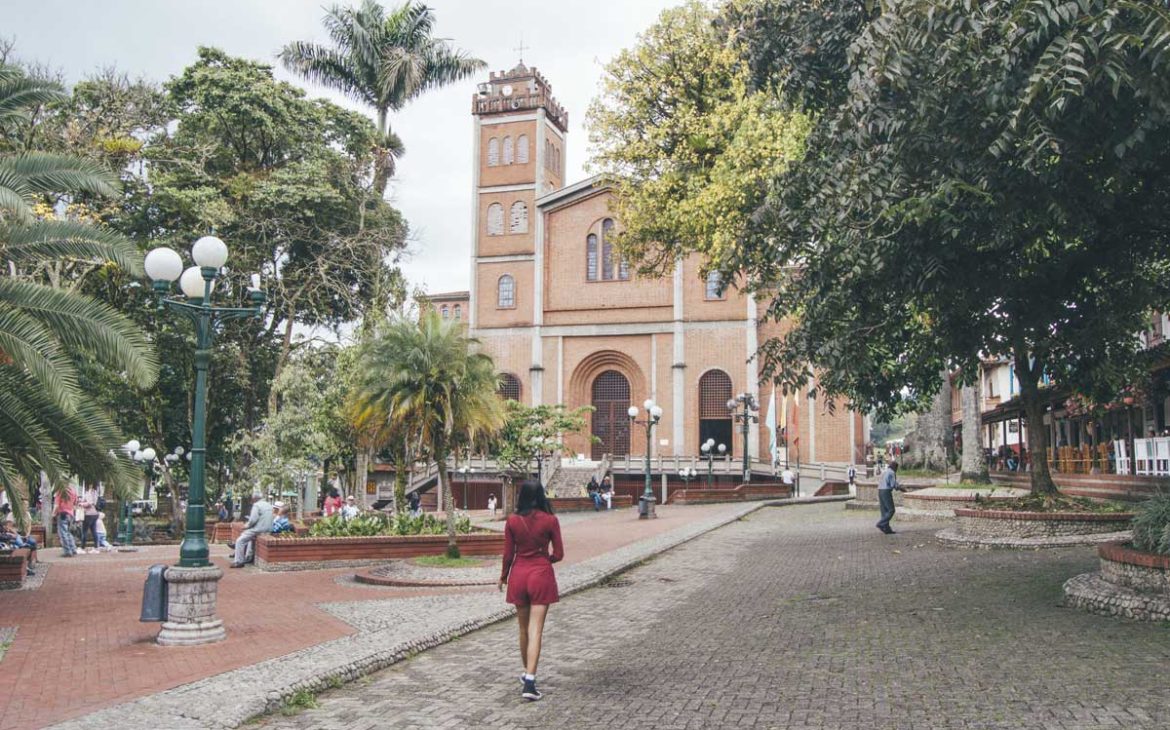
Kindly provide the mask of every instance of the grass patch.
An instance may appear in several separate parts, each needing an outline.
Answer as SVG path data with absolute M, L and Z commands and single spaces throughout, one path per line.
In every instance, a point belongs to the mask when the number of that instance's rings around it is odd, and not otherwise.
M 477 558 L 459 557 L 452 558 L 445 555 L 440 555 L 424 556 L 415 558 L 412 562 L 418 565 L 427 567 L 450 568 L 457 568 L 478 567 L 484 564 Z
M 297 691 L 292 695 L 284 700 L 280 711 L 282 715 L 287 716 L 295 715 L 306 709 L 314 709 L 319 706 L 315 694 L 308 690 L 303 689 Z

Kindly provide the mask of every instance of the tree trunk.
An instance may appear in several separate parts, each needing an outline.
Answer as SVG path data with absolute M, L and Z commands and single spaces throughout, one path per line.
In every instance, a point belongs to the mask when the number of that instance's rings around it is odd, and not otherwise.
M 294 321 L 293 317 L 294 311 L 291 303 L 288 308 L 284 335 L 280 354 L 275 365 L 270 387 L 267 406 L 267 417 L 271 417 L 275 412 L 277 405 L 277 396 L 275 385 L 284 368 L 290 356 Z
M 438 478 L 440 489 L 440 497 L 443 501 L 446 512 L 446 517 L 448 538 L 447 557 L 455 559 L 460 558 L 460 551 L 456 539 L 456 531 L 455 508 L 453 498 L 453 492 L 450 484 L 445 455 L 436 455 Z
M 1048 460 L 1049 439 L 1048 432 L 1043 421 L 1045 406 L 1040 394 L 1038 384 L 1042 366 L 1039 361 L 1029 366 L 1030 359 L 1029 354 L 1021 348 L 1016 348 L 1015 357 L 1016 372 L 1020 380 L 1021 398 L 1027 418 L 1028 448 L 1031 460 L 1031 493 L 1035 495 L 1049 496 L 1059 493 L 1051 476 Z
M 962 447 L 961 480 L 979 483 L 990 483 L 987 464 L 982 446 L 981 431 L 981 381 L 978 376 L 973 384 L 962 386 L 961 393 L 962 421 Z
M 905 438 L 908 449 L 907 462 L 924 468 L 941 470 L 947 468 L 947 444 L 952 439 L 951 418 L 951 388 L 949 374 L 944 372 L 942 376 L 942 385 L 936 394 L 929 410 L 919 415 L 915 429 Z

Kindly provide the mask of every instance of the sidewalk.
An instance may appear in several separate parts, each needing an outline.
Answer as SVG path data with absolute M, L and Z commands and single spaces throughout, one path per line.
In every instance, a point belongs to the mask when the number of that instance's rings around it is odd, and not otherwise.
M 150 726 L 181 727 L 233 726 L 281 698 L 280 687 L 321 678 L 330 667 L 358 676 L 369 668 L 362 662 L 390 663 L 401 638 L 421 630 L 409 651 L 417 650 L 426 636 L 438 644 L 452 630 L 465 631 L 467 623 L 490 622 L 509 610 L 493 589 L 397 589 L 361 586 L 345 580 L 354 568 L 288 573 L 264 573 L 254 569 L 228 570 L 220 586 L 219 612 L 229 630 L 227 641 L 202 647 L 164 648 L 152 643 L 159 625 L 138 623 L 143 580 L 148 565 L 174 561 L 178 546 L 143 547 L 139 552 L 87 555 L 65 560 L 53 549 L 41 551 L 48 574 L 40 589 L 0 593 L 0 627 L 18 627 L 15 640 L 0 664 L 0 730 L 41 727 L 105 710 L 77 727 L 126 726 L 131 714 Z M 638 521 L 635 509 L 565 517 L 566 567 L 560 571 L 566 593 L 608 574 L 606 566 L 644 559 L 663 548 L 759 507 L 761 503 L 659 508 L 659 520 Z M 225 545 L 212 547 L 213 562 L 227 568 Z M 189 698 L 190 704 L 166 705 L 175 693 Z M 228 685 L 214 691 L 207 683 L 230 677 Z M 156 699 L 168 709 L 142 706 Z

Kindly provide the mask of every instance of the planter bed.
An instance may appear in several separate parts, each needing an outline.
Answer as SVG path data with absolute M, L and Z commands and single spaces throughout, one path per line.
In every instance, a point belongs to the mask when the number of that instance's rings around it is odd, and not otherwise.
M 558 497 L 549 499 L 555 512 L 570 512 L 589 511 L 594 509 L 593 499 L 587 497 Z M 630 495 L 614 494 L 612 498 L 612 505 L 613 509 L 633 507 L 634 499 Z M 601 510 L 605 512 L 605 504 L 603 500 Z
M 352 537 L 277 537 L 265 535 L 257 539 L 256 566 L 264 570 L 273 571 L 299 570 L 367 565 L 393 559 L 410 558 L 428 555 L 441 555 L 445 553 L 448 539 L 446 534 L 434 535 Z M 456 542 L 464 555 L 502 555 L 504 547 L 503 533 L 484 532 L 456 536 Z
M 937 537 L 944 542 L 969 547 L 1017 547 L 1024 548 L 1057 547 L 1092 544 L 1127 538 L 1132 513 L 1041 512 L 972 509 L 954 509 L 956 519 L 953 527 L 938 533 Z
M 856 498 L 846 504 L 846 509 L 866 509 L 879 510 L 877 483 L 872 482 L 868 483 L 855 482 L 856 492 Z M 904 487 L 911 493 L 921 490 L 930 488 L 934 485 L 922 484 L 905 484 Z M 904 497 L 907 496 L 901 492 L 895 491 L 894 496 L 895 507 L 905 507 Z
M 1118 541 L 1098 545 L 1100 572 L 1082 574 L 1065 582 L 1064 589 L 1066 604 L 1097 614 L 1152 621 L 1170 621 L 1170 556 L 1148 553 L 1137 550 L 1127 543 Z
M 955 510 L 975 507 L 978 503 L 977 496 L 979 500 L 1009 500 L 1027 493 L 1023 491 L 999 488 L 998 494 L 991 494 L 991 489 L 942 487 L 934 487 L 920 490 L 903 495 L 902 505 L 906 508 L 899 511 L 897 517 L 911 521 L 916 520 L 939 520 L 952 521 L 955 516 Z

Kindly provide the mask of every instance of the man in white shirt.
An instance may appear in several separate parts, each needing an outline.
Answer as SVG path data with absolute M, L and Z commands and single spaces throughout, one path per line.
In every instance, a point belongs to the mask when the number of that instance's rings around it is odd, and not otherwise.
M 342 519 L 349 520 L 355 517 L 360 513 L 360 509 L 357 507 L 355 497 L 351 495 L 346 498 L 346 503 L 341 510 Z

